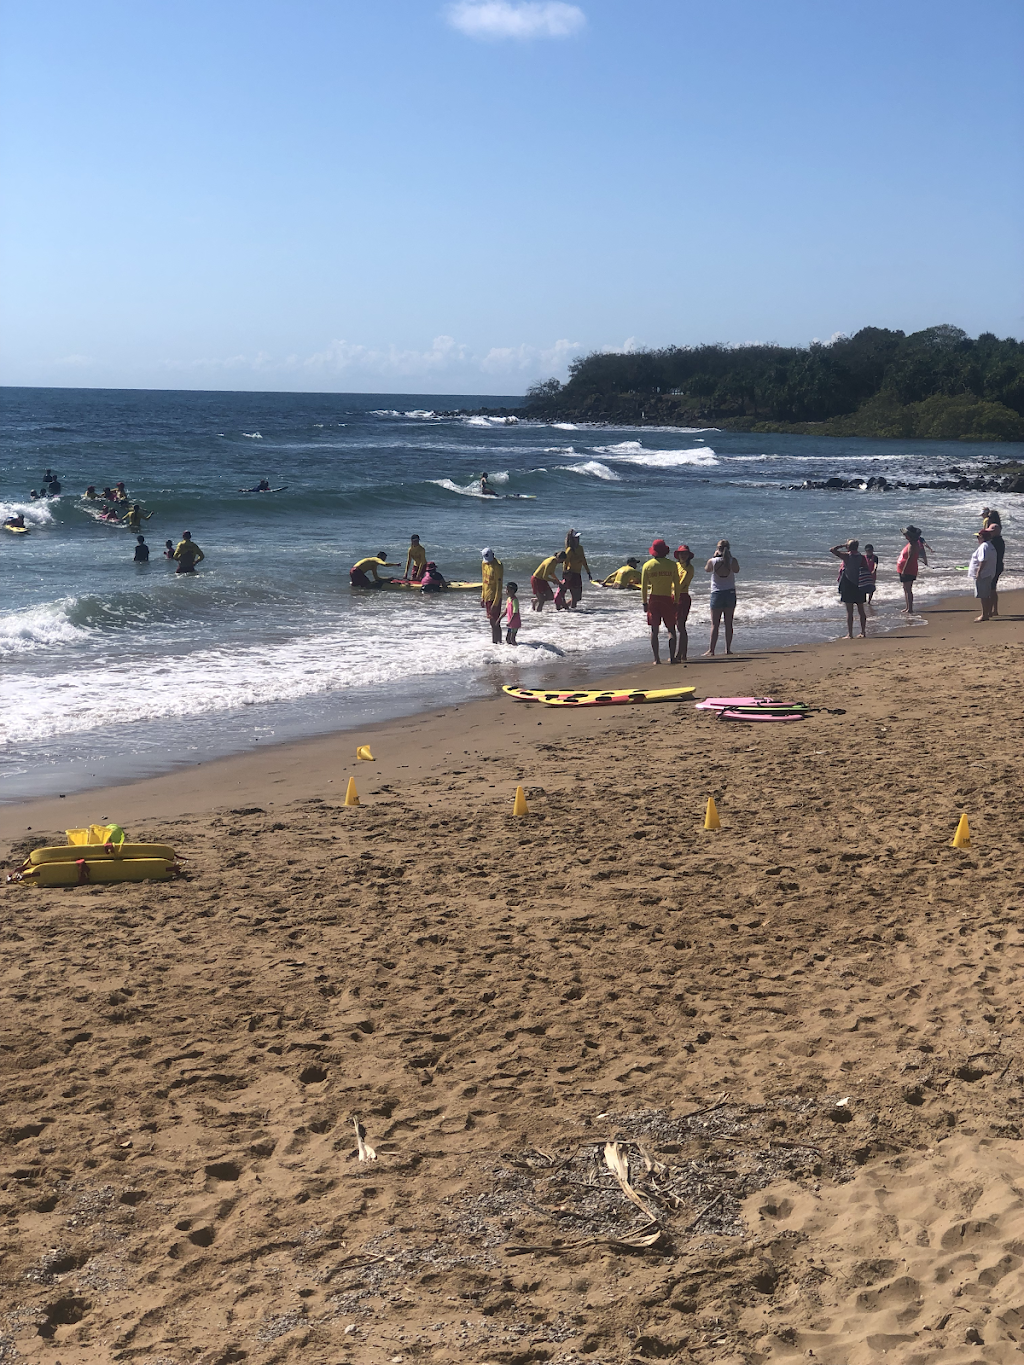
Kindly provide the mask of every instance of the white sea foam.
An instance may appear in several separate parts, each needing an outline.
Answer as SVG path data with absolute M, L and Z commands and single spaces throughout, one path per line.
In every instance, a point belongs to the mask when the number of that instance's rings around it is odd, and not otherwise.
M 581 475 L 588 475 L 606 481 L 621 481 L 620 476 L 601 462 L 594 460 L 588 460 L 578 464 L 557 466 L 559 469 Z
M 54 519 L 48 505 L 41 501 L 31 501 L 25 502 L 6 502 L 0 501 L 0 521 L 19 515 L 23 515 L 27 524 L 37 526 L 52 524 Z
M 137 660 L 112 652 L 98 668 L 65 667 L 47 676 L 23 674 L 6 690 L 0 733 L 8 742 L 39 742 L 55 736 L 99 730 L 117 713 L 118 723 L 184 719 L 243 706 L 293 701 L 326 693 L 385 687 L 415 675 L 476 674 L 489 665 L 541 666 L 552 654 L 589 657 L 596 648 L 641 637 L 647 626 L 633 602 L 599 600 L 596 591 L 578 613 L 550 615 L 530 623 L 525 649 L 511 659 L 505 646 L 492 646 L 481 631 L 481 613 L 469 594 L 439 602 L 377 602 L 341 623 L 285 641 L 234 648 L 197 648 L 194 669 L 191 654 L 181 651 L 161 665 L 139 668 Z M 392 638 L 400 620 L 404 649 L 395 652 Z M 190 677 L 189 687 L 180 686 L 183 670 Z M 386 616 L 378 608 L 394 607 Z
M 679 450 L 650 450 L 645 448 L 640 441 L 627 441 L 607 446 L 592 447 L 595 454 L 602 454 L 611 461 L 655 468 L 671 468 L 687 466 L 708 467 L 719 465 L 719 461 L 712 448 Z
M 433 419 L 436 415 L 433 410 L 412 410 L 404 412 L 403 416 L 412 419 L 426 420 Z
M 579 430 L 577 424 L 571 423 L 552 423 L 551 425 L 554 429 L 567 430 Z
M 250 433 L 242 432 L 243 437 L 250 439 L 263 439 L 261 433 L 257 432 Z
M 486 416 L 474 415 L 465 419 L 467 425 L 481 427 L 489 427 L 518 425 L 519 419 L 513 416 Z
M 51 648 L 57 645 L 77 643 L 87 638 L 90 632 L 72 623 L 68 615 L 77 599 L 66 598 L 58 601 L 0 615 L 0 654 L 7 655 L 34 652 Z

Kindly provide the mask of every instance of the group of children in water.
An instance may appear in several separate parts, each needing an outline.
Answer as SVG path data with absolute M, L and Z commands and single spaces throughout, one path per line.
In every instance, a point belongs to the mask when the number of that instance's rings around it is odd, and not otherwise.
M 660 663 L 660 631 L 663 626 L 668 634 L 670 664 L 686 662 L 689 641 L 686 626 L 692 602 L 689 590 L 694 572 L 692 551 L 683 543 L 673 552 L 661 537 L 650 546 L 650 557 L 642 566 L 634 556 L 600 582 L 606 588 L 639 589 L 650 632 L 654 663 Z M 550 601 L 557 610 L 573 610 L 582 598 L 582 574 L 594 581 L 578 532 L 569 530 L 564 549 L 543 559 L 531 575 L 531 610 L 539 614 Z M 853 609 L 859 612 L 861 636 L 866 636 L 866 612 L 872 612 L 879 562 L 872 545 L 853 539 L 831 548 L 830 553 L 842 561 L 836 587 L 847 612 L 848 638 L 853 638 Z M 482 551 L 481 607 L 485 610 L 494 643 L 516 644 L 522 621 L 516 582 L 503 583 L 503 567 L 490 547 Z M 727 539 L 721 539 L 704 567 L 711 576 L 711 636 L 706 656 L 714 656 L 723 624 L 727 655 L 732 653 L 737 574 L 740 568 Z M 980 545 L 968 567 L 982 605 L 981 621 L 998 614 L 997 581 L 1003 567 L 1004 549 L 999 512 L 985 507 L 982 530 L 976 534 Z M 895 566 L 905 594 L 907 614 L 914 611 L 913 590 L 920 564 L 927 565 L 929 548 L 920 528 L 910 524 L 902 530 L 905 543 Z M 434 561 L 429 560 L 417 534 L 412 536 L 404 568 L 404 582 L 420 584 L 423 592 L 440 592 L 450 586 Z M 378 569 L 401 566 L 388 560 L 385 550 L 357 561 L 349 572 L 352 587 L 379 588 L 391 580 L 380 578 Z
M 196 565 L 206 557 L 198 545 L 192 540 L 191 532 L 186 530 L 176 547 L 171 539 L 166 540 L 162 558 L 176 563 L 176 573 L 182 574 L 195 572 Z M 150 558 L 150 548 L 140 533 L 137 538 L 134 554 L 134 563 L 148 563 Z

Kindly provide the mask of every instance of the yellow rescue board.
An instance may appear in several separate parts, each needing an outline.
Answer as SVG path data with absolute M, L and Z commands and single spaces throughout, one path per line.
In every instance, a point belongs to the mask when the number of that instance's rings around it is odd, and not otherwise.
M 552 707 L 584 707 L 664 702 L 680 700 L 690 697 L 695 691 L 694 687 L 646 690 L 610 690 L 605 692 L 547 698 L 542 698 L 544 705 Z
M 51 887 L 151 880 L 166 880 L 171 877 L 174 864 L 166 859 L 152 858 L 131 859 L 109 858 L 100 860 L 91 857 L 83 862 L 51 862 L 38 864 L 26 870 L 22 875 L 22 881 L 41 887 Z
M 70 862 L 74 863 L 83 858 L 91 862 L 115 859 L 160 859 L 174 862 L 177 856 L 171 847 L 158 844 L 145 844 L 123 843 L 108 846 L 99 844 L 54 846 L 34 849 L 29 856 L 29 863 L 33 865 Z

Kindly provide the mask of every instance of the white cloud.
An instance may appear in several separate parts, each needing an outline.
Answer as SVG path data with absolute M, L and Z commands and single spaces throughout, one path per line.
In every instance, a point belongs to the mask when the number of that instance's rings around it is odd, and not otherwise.
M 448 23 L 467 36 L 480 39 L 497 39 L 566 38 L 578 33 L 586 24 L 585 14 L 578 6 L 555 0 L 540 2 L 512 3 L 508 0 L 459 0 L 447 8 Z
M 262 350 L 253 355 L 237 354 L 220 358 L 204 358 L 186 362 L 166 361 L 164 369 L 196 375 L 250 374 L 283 379 L 291 382 L 326 383 L 336 380 L 387 392 L 392 385 L 427 385 L 426 392 L 456 392 L 486 376 L 489 382 L 506 382 L 516 387 L 553 375 L 564 377 L 570 360 L 584 349 L 579 343 L 560 338 L 547 347 L 522 343 L 516 346 L 492 347 L 481 354 L 450 336 L 438 335 L 424 351 L 391 345 L 378 348 L 335 338 L 322 349 L 306 356 L 292 354 L 278 358 Z

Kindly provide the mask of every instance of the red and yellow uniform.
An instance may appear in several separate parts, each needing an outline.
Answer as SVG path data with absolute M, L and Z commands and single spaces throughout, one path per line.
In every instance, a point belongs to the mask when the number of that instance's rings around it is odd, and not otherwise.
M 676 606 L 679 588 L 679 575 L 675 561 L 666 557 L 653 557 L 645 562 L 641 574 L 641 590 L 649 625 L 655 629 L 663 624 L 671 633 L 676 627 L 677 608 Z

